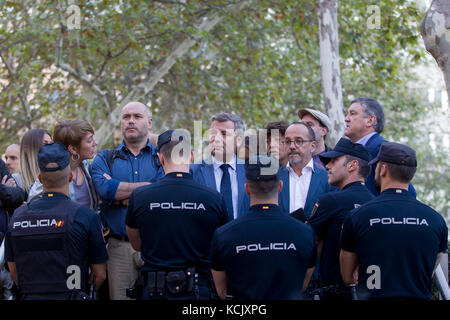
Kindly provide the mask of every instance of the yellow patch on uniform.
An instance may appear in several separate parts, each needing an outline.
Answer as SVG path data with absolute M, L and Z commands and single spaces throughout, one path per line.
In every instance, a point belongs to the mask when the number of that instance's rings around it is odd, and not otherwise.
M 365 186 L 365 182 L 361 182 L 361 185 Z
M 50 194 L 49 192 L 48 197 L 53 197 L 54 196 L 51 192 Z
M 397 193 L 401 194 L 402 192 L 402 190 L 401 189 L 397 189 L 396 192 Z
M 262 209 L 269 209 L 269 207 L 267 206 L 263 206 Z
M 183 175 L 181 174 L 176 174 L 177 177 L 183 177 Z

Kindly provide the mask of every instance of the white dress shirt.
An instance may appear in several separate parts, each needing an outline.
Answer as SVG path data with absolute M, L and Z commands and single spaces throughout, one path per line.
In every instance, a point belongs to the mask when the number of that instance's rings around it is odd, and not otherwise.
M 306 201 L 309 188 L 313 171 L 314 171 L 313 158 L 308 163 L 302 170 L 302 175 L 298 176 L 288 162 L 287 167 L 289 174 L 290 202 L 289 211 L 290 213 L 300 208 L 304 208 Z
M 229 166 L 228 170 L 230 177 L 232 194 L 233 212 L 233 216 L 236 220 L 238 213 L 238 185 L 237 181 L 236 162 L 236 156 L 229 163 L 228 161 Z M 216 187 L 216 191 L 220 192 L 221 178 L 222 180 L 223 172 L 220 166 L 224 163 L 217 160 L 216 158 L 212 157 Z

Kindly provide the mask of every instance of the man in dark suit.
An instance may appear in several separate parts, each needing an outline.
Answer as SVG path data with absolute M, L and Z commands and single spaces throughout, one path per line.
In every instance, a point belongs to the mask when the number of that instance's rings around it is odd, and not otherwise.
M 209 142 L 211 157 L 205 159 L 200 163 L 192 164 L 190 170 L 193 175 L 194 180 L 219 192 L 224 196 L 229 216 L 231 220 L 247 212 L 249 208 L 249 199 L 245 192 L 244 187 L 246 181 L 244 163 L 236 156 L 238 148 L 243 142 L 245 128 L 244 123 L 241 118 L 233 114 L 225 113 L 221 113 L 213 116 L 211 120 Z
M 345 135 L 353 142 L 361 144 L 367 148 L 371 154 L 371 159 L 374 159 L 377 155 L 380 149 L 381 144 L 386 141 L 380 134 L 383 131 L 385 120 L 383 109 L 381 105 L 376 99 L 364 97 L 359 97 L 352 101 L 345 119 L 346 126 L 345 129 Z M 370 192 L 376 196 L 380 195 L 379 194 L 375 187 L 375 172 L 376 164 L 373 164 L 371 171 L 366 181 L 366 185 Z M 412 184 L 410 182 L 408 191 L 416 198 L 416 192 Z
M 287 213 L 291 213 L 303 208 L 306 218 L 310 216 L 314 206 L 321 194 L 337 190 L 337 188 L 333 187 L 328 184 L 328 176 L 326 171 L 317 167 L 313 162 L 312 155 L 316 147 L 315 134 L 311 127 L 302 122 L 295 122 L 287 128 L 285 135 L 286 148 L 288 149 L 288 157 L 289 161 L 286 167 L 280 168 L 280 177 L 283 182 L 283 188 L 279 195 L 279 201 L 281 209 Z

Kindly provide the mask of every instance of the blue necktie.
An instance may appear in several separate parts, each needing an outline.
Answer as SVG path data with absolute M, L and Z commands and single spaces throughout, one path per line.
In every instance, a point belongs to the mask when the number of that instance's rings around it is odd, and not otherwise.
M 230 175 L 228 169 L 231 166 L 228 164 L 223 164 L 219 167 L 222 169 L 223 173 L 220 186 L 220 192 L 223 196 L 225 200 L 228 213 L 230 220 L 234 220 L 233 209 L 232 195 L 231 182 Z

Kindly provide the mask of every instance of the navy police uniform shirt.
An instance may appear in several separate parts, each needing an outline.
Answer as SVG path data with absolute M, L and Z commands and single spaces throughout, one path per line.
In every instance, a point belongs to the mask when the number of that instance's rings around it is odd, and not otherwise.
M 251 206 L 250 211 L 246 214 L 218 229 L 214 234 L 211 247 L 211 266 L 214 271 L 225 271 L 227 279 L 227 293 L 237 299 L 250 299 L 254 300 L 275 299 L 301 299 L 303 282 L 307 269 L 315 265 L 317 255 L 314 234 L 311 227 L 287 215 L 275 204 Z
M 407 190 L 399 189 L 386 189 L 378 197 L 355 210 L 345 220 L 342 232 L 341 245 L 343 250 L 356 253 L 359 263 L 358 297 L 364 299 L 387 299 L 391 298 L 412 299 L 430 299 L 431 293 L 432 275 L 438 253 L 447 251 L 448 231 L 446 224 L 442 216 L 431 208 L 416 200 Z
M 324 241 L 323 244 L 322 254 L 320 258 L 319 274 L 319 278 L 322 284 L 326 286 L 331 285 L 343 285 L 343 283 L 340 271 L 339 258 L 340 250 L 339 241 L 344 220 L 350 211 L 371 200 L 374 198 L 363 182 L 358 181 L 347 184 L 341 191 L 325 194 L 320 197 L 314 208 L 311 216 L 307 223 L 312 227 L 317 237 Z
M 195 266 L 200 273 L 204 275 L 210 274 L 208 257 L 212 235 L 217 228 L 225 224 L 228 220 L 228 216 L 225 201 L 219 193 L 194 181 L 190 173 L 174 172 L 168 174 L 161 180 L 153 184 L 138 188 L 131 194 L 126 219 L 127 227 L 138 229 L 141 237 L 141 253 L 145 270 L 153 271 L 162 270 L 179 270 Z
M 73 227 L 70 239 L 74 248 L 76 248 L 75 252 L 71 252 L 71 256 L 77 261 L 77 265 L 83 270 L 82 274 L 88 274 L 87 269 L 89 264 L 100 264 L 105 263 L 108 259 L 108 255 L 106 249 L 106 245 L 103 236 L 99 215 L 88 208 L 82 206 L 78 208 L 73 221 Z M 32 211 L 41 211 L 50 210 L 58 206 L 60 203 L 69 199 L 66 195 L 59 193 L 44 193 L 41 198 L 30 203 L 27 207 Z M 11 242 L 11 237 L 9 229 L 5 241 L 5 251 L 6 261 L 11 262 L 15 262 L 14 251 Z M 87 279 L 83 279 L 83 284 L 86 285 Z

